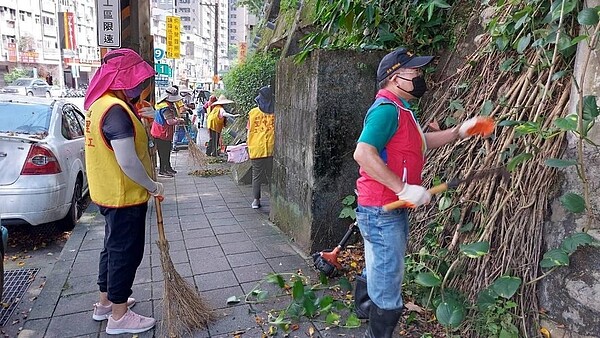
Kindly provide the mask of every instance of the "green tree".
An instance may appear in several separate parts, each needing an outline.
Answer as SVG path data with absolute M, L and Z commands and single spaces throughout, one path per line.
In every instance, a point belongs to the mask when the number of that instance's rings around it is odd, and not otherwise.
M 262 10 L 263 6 L 265 2 L 262 0 L 242 0 L 237 2 L 238 7 L 239 6 L 246 7 L 250 13 L 255 14 L 253 15 L 259 16 Z
M 15 68 L 8 73 L 4 75 L 4 79 L 7 84 L 9 84 L 16 80 L 16 79 L 29 76 L 29 71 L 25 69 L 21 68 Z
M 230 69 L 230 71 L 223 76 L 223 82 L 225 86 L 227 97 L 235 101 L 235 112 L 243 114 L 247 113 L 250 109 L 256 105 L 254 100 L 260 88 L 271 83 L 275 75 L 275 68 L 278 57 L 278 51 L 263 53 L 258 52 L 248 56 L 245 62 L 236 65 Z

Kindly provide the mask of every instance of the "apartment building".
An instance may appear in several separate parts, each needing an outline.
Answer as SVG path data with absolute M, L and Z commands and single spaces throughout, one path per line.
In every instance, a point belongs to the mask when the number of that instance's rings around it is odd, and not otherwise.
M 87 84 L 93 73 L 99 66 L 99 52 L 96 40 L 96 23 L 95 4 L 94 0 L 0 0 L 0 74 L 4 74 L 17 67 L 28 70 L 31 76 L 41 77 L 55 84 L 76 87 L 82 84 Z M 2 83 L 4 77 L 0 77 Z
M 257 22 L 257 17 L 249 12 L 246 7 L 241 7 L 237 6 L 238 0 L 229 0 L 230 4 L 229 27 L 229 39 L 231 44 L 239 45 L 243 43 L 248 43 L 252 32 Z
M 153 19 L 166 15 L 175 15 L 181 17 L 181 43 L 181 58 L 176 61 L 167 61 L 176 66 L 177 81 L 207 87 L 212 81 L 215 63 L 215 38 L 217 38 L 218 46 L 217 72 L 221 73 L 229 68 L 228 52 L 229 40 L 228 32 L 229 18 L 229 8 L 227 0 L 220 2 L 213 0 L 152 0 Z M 152 24 L 156 27 L 161 24 L 154 19 Z M 155 48 L 159 45 L 156 41 L 162 38 L 155 36 Z M 218 8 L 218 14 L 215 16 L 215 8 Z M 215 17 L 219 19 L 215 26 Z

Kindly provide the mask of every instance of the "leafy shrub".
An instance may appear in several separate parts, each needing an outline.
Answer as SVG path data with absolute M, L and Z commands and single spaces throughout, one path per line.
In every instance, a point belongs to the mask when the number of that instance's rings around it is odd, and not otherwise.
M 234 109 L 237 113 L 245 114 L 256 105 L 254 100 L 260 88 L 271 83 L 275 75 L 275 68 L 278 57 L 278 52 L 261 53 L 257 52 L 249 56 L 245 62 L 232 67 L 230 71 L 223 76 L 223 80 L 226 90 L 226 96 L 235 102 Z
M 26 77 L 30 76 L 30 72 L 28 70 L 21 68 L 15 68 L 8 73 L 4 75 L 4 79 L 7 84 L 9 84 L 19 78 Z

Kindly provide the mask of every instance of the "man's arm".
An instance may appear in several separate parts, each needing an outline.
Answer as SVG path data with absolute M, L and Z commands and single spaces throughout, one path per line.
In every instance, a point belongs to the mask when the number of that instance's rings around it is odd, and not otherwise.
M 404 184 L 401 177 L 398 176 L 390 170 L 381 158 L 376 148 L 373 146 L 363 142 L 359 142 L 354 153 L 354 159 L 365 172 L 371 177 L 387 187 L 396 193 L 402 191 Z
M 458 126 L 453 128 L 441 131 L 429 132 L 424 134 L 427 144 L 427 148 L 430 149 L 437 148 L 459 139 L 459 130 Z

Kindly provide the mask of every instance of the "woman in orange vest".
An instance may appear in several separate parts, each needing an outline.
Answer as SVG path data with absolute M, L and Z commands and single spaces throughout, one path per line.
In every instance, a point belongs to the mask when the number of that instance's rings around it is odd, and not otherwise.
M 247 129 L 248 129 L 247 142 L 249 154 L 252 164 L 252 173 L 253 201 L 251 207 L 256 210 L 261 207 L 260 201 L 261 195 L 261 184 L 266 182 L 270 179 L 272 171 L 275 134 L 274 95 L 271 85 L 260 88 L 258 95 L 255 100 L 258 106 L 250 110 L 249 113 Z
M 229 100 L 222 94 L 217 101 L 213 102 L 210 106 L 210 110 L 207 114 L 207 121 L 209 132 L 209 142 L 206 153 L 209 156 L 219 156 L 219 146 L 221 133 L 225 125 L 225 117 L 237 117 L 240 115 L 227 113 L 223 106 L 235 102 L 230 100 Z

